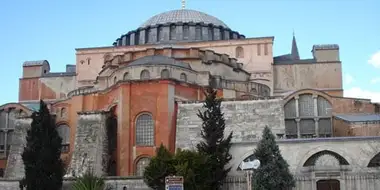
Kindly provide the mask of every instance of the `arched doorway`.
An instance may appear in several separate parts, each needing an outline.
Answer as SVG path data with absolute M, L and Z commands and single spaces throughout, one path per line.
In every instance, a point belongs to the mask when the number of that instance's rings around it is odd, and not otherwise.
M 339 180 L 333 179 L 330 179 L 326 180 L 321 180 L 317 181 L 317 190 L 340 190 L 340 184 Z

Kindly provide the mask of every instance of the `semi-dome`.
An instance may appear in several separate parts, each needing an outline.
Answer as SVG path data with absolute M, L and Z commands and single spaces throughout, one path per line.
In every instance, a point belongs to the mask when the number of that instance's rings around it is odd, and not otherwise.
M 152 17 L 139 27 L 145 27 L 158 25 L 162 24 L 173 23 L 180 23 L 178 22 L 187 23 L 199 23 L 212 24 L 216 26 L 221 26 L 225 28 L 229 27 L 222 21 L 215 17 L 202 12 L 188 9 L 183 9 L 179 10 L 174 10 L 161 13 Z

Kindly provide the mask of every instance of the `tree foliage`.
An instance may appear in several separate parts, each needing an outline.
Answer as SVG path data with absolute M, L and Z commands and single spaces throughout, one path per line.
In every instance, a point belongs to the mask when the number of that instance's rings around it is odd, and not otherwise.
M 54 120 L 50 114 L 46 104 L 41 99 L 40 104 L 40 111 L 32 113 L 32 119 L 31 128 L 28 130 L 26 138 L 27 143 L 22 154 L 22 158 L 25 168 L 25 176 L 19 186 L 26 186 L 26 190 L 61 190 L 64 172 L 64 167 L 63 162 L 60 157 L 61 155 L 61 146 L 62 140 L 56 129 Z
M 197 145 L 197 149 L 199 153 L 207 155 L 207 164 L 212 172 L 208 172 L 207 183 L 211 189 L 217 190 L 221 188 L 223 184 L 223 182 L 227 176 L 231 168 L 226 168 L 226 166 L 232 158 L 229 152 L 231 146 L 232 132 L 231 132 L 226 139 L 224 134 L 225 128 L 225 122 L 224 115 L 221 111 L 221 101 L 223 100 L 217 98 L 217 91 L 209 87 L 205 92 L 206 98 L 203 108 L 206 109 L 202 112 L 200 109 L 197 115 L 203 121 L 201 135 L 203 140 Z
M 295 182 L 293 177 L 289 170 L 289 166 L 282 156 L 279 148 L 275 141 L 275 137 L 267 126 L 263 131 L 262 138 L 254 152 L 254 155 L 261 163 L 260 167 L 254 172 L 252 180 L 253 190 L 269 190 L 273 189 L 280 190 L 285 190 L 295 186 Z
M 175 173 L 174 160 L 173 156 L 169 151 L 169 150 L 164 147 L 165 146 L 161 144 L 161 145 L 157 151 L 156 156 L 152 157 L 150 162 L 149 164 L 145 169 L 143 177 L 146 184 L 153 189 L 158 190 L 165 190 L 165 177 L 170 175 L 174 175 Z
M 207 167 L 207 161 L 206 156 L 195 151 L 189 150 L 182 150 L 178 149 L 175 155 L 175 164 L 176 176 L 184 176 L 184 189 L 189 190 L 207 190 L 209 189 L 206 183 L 207 175 L 210 171 Z
M 156 156 L 152 157 L 151 161 L 145 169 L 144 176 L 144 181 L 150 188 L 160 190 L 165 190 L 165 178 L 168 176 L 183 176 L 184 180 L 184 188 L 188 190 L 207 190 L 209 189 L 206 183 L 205 184 L 206 177 L 209 172 L 206 161 L 207 161 L 206 156 L 199 153 L 195 151 L 187 150 L 182 150 L 178 149 L 175 155 L 171 154 L 162 144 L 157 152 Z

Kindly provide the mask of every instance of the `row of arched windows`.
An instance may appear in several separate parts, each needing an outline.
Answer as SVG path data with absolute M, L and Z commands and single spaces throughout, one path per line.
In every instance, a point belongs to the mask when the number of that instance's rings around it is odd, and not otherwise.
M 147 80 L 151 79 L 150 72 L 147 70 L 145 69 L 141 71 L 140 75 L 140 79 L 143 80 Z M 161 72 L 160 76 L 162 79 L 166 79 L 170 78 L 171 75 L 169 70 L 167 69 L 163 69 Z M 181 73 L 180 76 L 180 80 L 184 82 L 187 82 L 187 75 L 185 73 Z M 127 71 L 123 76 L 123 80 L 128 80 L 129 78 L 129 74 Z M 115 75 L 113 83 L 116 84 L 117 80 L 117 78 Z

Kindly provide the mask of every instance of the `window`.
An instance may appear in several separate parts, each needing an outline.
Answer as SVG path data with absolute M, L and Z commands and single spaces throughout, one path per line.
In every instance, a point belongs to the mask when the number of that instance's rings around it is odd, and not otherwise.
M 330 137 L 332 133 L 331 116 L 332 116 L 331 109 L 331 105 L 328 100 L 321 96 L 314 94 L 302 94 L 293 98 L 286 103 L 284 107 L 285 117 L 285 130 L 287 138 L 303 138 L 326 137 Z M 318 123 L 318 129 L 316 127 Z
M 236 58 L 244 58 L 244 49 L 243 48 L 239 46 L 239 47 L 236 48 Z
M 66 108 L 61 108 L 60 113 L 61 118 L 66 118 L 67 117 L 67 113 Z
M 257 47 L 257 55 L 260 56 L 261 54 L 261 44 L 258 44 Z
M 90 64 L 91 58 L 87 58 L 87 62 L 89 66 Z
M 184 25 L 183 28 L 183 39 L 187 40 L 189 37 L 189 26 L 188 25 Z
M 0 150 L 1 152 L 5 151 L 5 138 L 6 134 L 5 136 L 6 133 L 4 131 L 0 131 Z
M 113 83 L 116 84 L 117 82 L 117 77 L 115 76 L 113 80 Z
M 187 75 L 185 73 L 181 73 L 180 76 L 180 80 L 186 82 L 187 82 Z
M 165 69 L 164 68 L 161 72 L 161 77 L 162 79 L 166 79 L 170 77 L 170 75 L 169 70 Z
M 268 55 L 268 44 L 264 44 L 264 55 Z
M 151 29 L 149 28 L 145 30 L 146 34 L 145 32 L 145 43 L 147 43 L 151 41 Z
M 172 40 L 176 39 L 176 26 L 175 25 L 171 25 L 170 28 L 170 40 Z
M 201 26 L 197 25 L 195 29 L 195 36 L 196 40 L 201 40 L 202 38 L 202 33 Z
M 158 35 L 157 41 L 163 41 L 164 39 L 164 35 L 163 28 L 161 25 L 158 29 L 157 33 L 158 33 L 157 37 Z
M 128 80 L 129 76 L 129 73 L 127 71 L 123 76 L 123 80 Z
M 213 40 L 213 29 L 214 28 L 210 27 L 208 29 L 208 40 Z
M 70 139 L 70 129 L 68 125 L 64 124 L 57 126 L 57 131 L 59 135 L 62 139 L 62 152 L 67 152 L 69 151 Z
M 149 164 L 150 162 L 150 158 L 144 157 L 145 158 L 141 158 L 137 161 L 136 166 L 136 176 L 143 176 L 145 169 Z
M 252 88 L 251 91 L 252 94 L 257 95 L 257 91 L 256 88 Z
M 143 70 L 140 75 L 140 79 L 143 80 L 149 80 L 150 78 L 150 74 L 148 70 Z
M 148 114 L 144 113 L 146 114 L 142 114 L 136 119 L 135 134 L 136 141 L 136 145 L 141 146 L 153 146 L 154 144 L 154 124 L 152 115 Z
M 12 146 L 13 135 L 15 127 L 15 121 L 17 116 L 20 112 L 20 110 L 12 109 L 11 109 L 8 111 L 2 110 L 0 113 L 0 153 L 5 153 L 5 155 L 8 155 L 10 148 L 11 144 Z

